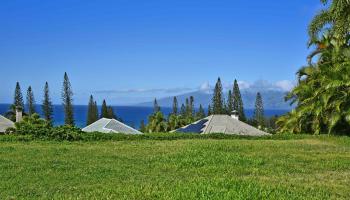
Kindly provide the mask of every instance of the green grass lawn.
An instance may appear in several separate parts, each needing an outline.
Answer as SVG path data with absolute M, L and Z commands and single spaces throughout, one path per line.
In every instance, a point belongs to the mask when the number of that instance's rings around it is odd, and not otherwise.
M 344 137 L 308 137 L 293 139 L 236 139 L 217 139 L 205 138 L 162 140 L 143 139 L 137 140 L 84 142 L 22 141 L 10 141 L 2 140 L 0 135 L 0 199 L 179 199 L 350 199 L 350 138 Z

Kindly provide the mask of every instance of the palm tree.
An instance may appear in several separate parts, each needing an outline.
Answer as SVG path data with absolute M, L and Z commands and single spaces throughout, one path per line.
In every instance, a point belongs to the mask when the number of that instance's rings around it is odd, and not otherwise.
M 341 133 L 350 134 L 350 33 L 350 0 L 320 0 L 326 7 L 315 16 L 309 26 L 310 46 L 316 47 L 314 51 L 308 56 L 308 65 L 300 69 L 297 73 L 299 81 L 297 85 L 285 98 L 298 106 L 293 111 L 278 119 L 277 124 L 280 132 L 306 133 L 312 133 L 316 134 L 325 133 Z
M 310 44 L 313 44 L 313 42 L 319 40 L 320 32 L 321 34 L 326 30 L 330 30 L 332 34 L 336 38 L 343 41 L 343 43 L 349 42 L 345 38 L 349 35 L 350 29 L 350 0 L 320 0 L 321 2 L 326 8 L 320 11 L 314 18 L 310 24 L 309 27 Z
M 306 133 L 311 132 L 316 134 L 336 132 L 337 133 L 349 133 L 350 129 L 350 49 L 349 45 L 343 43 L 330 35 L 325 34 L 321 41 L 317 41 L 323 48 L 318 48 L 317 53 L 313 52 L 309 57 L 311 61 L 316 54 L 318 59 L 314 64 L 310 62 L 310 65 L 302 68 L 298 71 L 299 82 L 297 86 L 287 95 L 286 99 L 291 101 L 297 104 L 296 109 L 292 112 L 285 116 L 280 118 L 278 122 L 280 132 Z

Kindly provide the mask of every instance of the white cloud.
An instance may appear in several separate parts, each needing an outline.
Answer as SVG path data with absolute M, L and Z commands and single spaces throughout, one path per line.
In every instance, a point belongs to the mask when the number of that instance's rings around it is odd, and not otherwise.
M 179 93 L 188 92 L 194 90 L 193 88 L 182 87 L 178 87 L 176 88 L 162 88 L 144 89 L 140 88 L 132 89 L 111 90 L 100 90 L 94 91 L 94 93 L 99 94 L 124 94 L 143 93 Z
M 238 81 L 239 88 L 243 90 L 246 89 L 250 88 L 251 86 L 251 84 L 245 81 Z
M 290 91 L 294 86 L 293 82 L 288 80 L 283 80 L 275 82 L 271 82 L 266 80 L 259 80 L 249 85 L 248 89 L 259 91 L 269 90 L 272 91 Z
M 212 88 L 212 87 L 207 80 L 206 82 L 202 83 L 199 88 L 200 91 L 202 92 L 206 92 L 207 93 L 211 92 Z
M 290 91 L 295 85 L 292 81 L 286 80 L 281 80 L 283 81 L 278 81 L 275 83 L 276 87 L 277 87 L 284 91 Z

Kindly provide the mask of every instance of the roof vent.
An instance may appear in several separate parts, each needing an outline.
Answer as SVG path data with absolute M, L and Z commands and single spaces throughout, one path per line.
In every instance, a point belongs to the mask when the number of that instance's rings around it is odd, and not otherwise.
M 239 120 L 239 115 L 238 111 L 234 110 L 231 112 L 231 117 L 234 119 Z

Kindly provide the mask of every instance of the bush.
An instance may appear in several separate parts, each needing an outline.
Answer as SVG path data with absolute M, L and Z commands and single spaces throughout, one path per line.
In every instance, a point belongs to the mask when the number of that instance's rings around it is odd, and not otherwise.
M 79 140 L 82 138 L 82 133 L 81 129 L 77 128 L 78 127 L 63 125 L 65 126 L 52 127 L 49 133 L 49 138 L 59 140 L 66 140 L 70 141 Z
M 35 137 L 39 137 L 39 138 L 47 135 L 50 130 L 51 127 L 50 126 L 45 120 L 39 118 L 41 117 L 37 114 L 34 114 L 30 116 L 25 116 L 21 122 L 14 123 L 16 128 L 14 133 L 21 135 L 32 135 Z
M 83 133 L 79 128 L 65 125 L 65 126 L 52 127 L 48 122 L 40 118 L 38 114 L 34 114 L 30 116 L 25 116 L 21 122 L 19 122 L 15 123 L 15 129 L 9 129 L 5 132 L 8 134 L 27 135 L 33 136 L 31 137 L 36 138 L 49 139 L 60 140 L 66 140 L 70 141 L 79 140 L 82 138 L 82 133 Z

